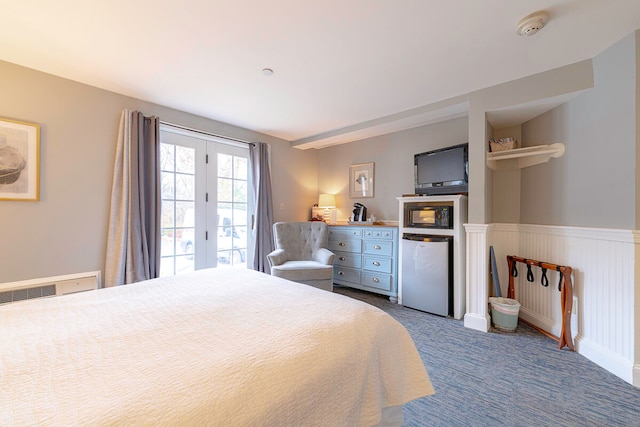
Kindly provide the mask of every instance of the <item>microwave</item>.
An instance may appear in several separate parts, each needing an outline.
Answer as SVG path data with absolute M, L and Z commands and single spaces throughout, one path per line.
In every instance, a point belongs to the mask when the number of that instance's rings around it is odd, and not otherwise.
M 446 202 L 419 202 L 417 203 L 409 203 L 405 204 L 404 223 L 404 227 L 415 228 L 453 229 L 453 205 Z

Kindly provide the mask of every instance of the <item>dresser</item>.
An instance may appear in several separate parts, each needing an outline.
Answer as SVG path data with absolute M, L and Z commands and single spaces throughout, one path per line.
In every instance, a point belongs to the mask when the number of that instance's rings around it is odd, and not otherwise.
M 329 248 L 335 255 L 333 280 L 335 284 L 346 286 L 389 296 L 390 301 L 397 302 L 398 290 L 398 228 L 385 226 L 331 225 L 329 229 Z

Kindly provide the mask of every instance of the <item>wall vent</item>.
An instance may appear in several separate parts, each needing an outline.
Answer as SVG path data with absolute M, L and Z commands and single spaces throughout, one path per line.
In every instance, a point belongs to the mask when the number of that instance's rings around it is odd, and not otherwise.
M 54 296 L 56 295 L 56 285 L 46 285 L 44 286 L 39 286 L 31 288 L 15 290 L 0 292 L 0 304 L 5 304 L 22 300 Z
M 96 289 L 100 287 L 101 279 L 101 271 L 91 272 L 52 277 L 0 284 L 0 305 L 31 299 L 62 295 Z

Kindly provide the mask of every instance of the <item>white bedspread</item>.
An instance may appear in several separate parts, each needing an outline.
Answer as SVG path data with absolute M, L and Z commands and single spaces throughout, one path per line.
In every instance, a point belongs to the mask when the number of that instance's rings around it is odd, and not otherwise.
M 379 420 L 381 409 L 434 393 L 416 348 L 405 328 L 381 310 L 353 299 L 244 269 L 211 269 L 173 278 L 156 279 L 131 285 L 45 299 L 38 299 L 0 306 L 0 425 L 97 425 L 320 426 L 375 425 Z

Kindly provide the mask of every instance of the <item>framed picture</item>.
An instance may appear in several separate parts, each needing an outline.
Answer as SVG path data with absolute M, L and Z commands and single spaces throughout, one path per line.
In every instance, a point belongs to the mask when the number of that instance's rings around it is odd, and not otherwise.
M 369 163 L 355 164 L 350 166 L 350 177 L 349 182 L 350 194 L 350 198 L 368 198 L 374 196 L 374 162 Z
M 39 201 L 39 159 L 40 129 L 39 125 L 0 118 L 0 200 Z

